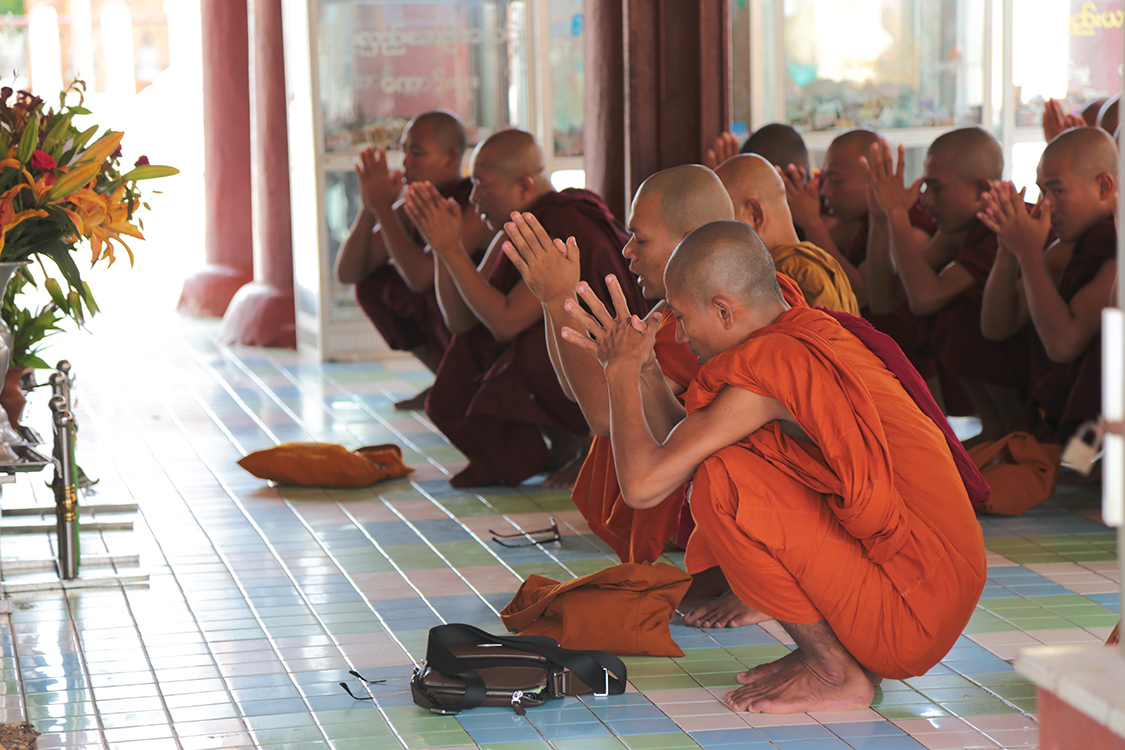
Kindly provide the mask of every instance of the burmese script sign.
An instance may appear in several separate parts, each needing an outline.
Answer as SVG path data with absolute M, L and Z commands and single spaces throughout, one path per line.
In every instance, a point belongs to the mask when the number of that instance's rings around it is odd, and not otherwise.
M 439 107 L 457 112 L 472 132 L 508 122 L 508 98 L 514 58 L 523 38 L 522 15 L 515 13 L 509 2 L 479 0 L 475 2 L 325 3 L 320 6 L 318 33 L 319 80 L 327 151 L 356 151 L 369 144 L 391 146 L 398 142 L 403 125 L 415 114 Z

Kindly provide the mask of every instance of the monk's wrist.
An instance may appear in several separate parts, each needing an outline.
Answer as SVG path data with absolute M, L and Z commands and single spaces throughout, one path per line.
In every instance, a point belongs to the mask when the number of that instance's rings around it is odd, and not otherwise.
M 642 364 L 634 360 L 623 358 L 615 358 L 606 363 L 604 368 L 608 379 L 626 382 L 633 382 L 640 380 L 642 369 Z

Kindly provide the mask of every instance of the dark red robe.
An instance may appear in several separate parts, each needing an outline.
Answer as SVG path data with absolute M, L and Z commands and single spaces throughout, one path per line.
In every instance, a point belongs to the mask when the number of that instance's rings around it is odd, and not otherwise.
M 452 337 L 441 314 L 434 287 L 422 292 L 412 291 L 401 277 L 395 265 L 389 262 L 355 285 L 355 296 L 358 304 L 390 347 L 395 350 L 409 351 L 425 345 L 430 360 L 426 363 L 432 371 L 436 369 Z M 465 177 L 441 192 L 444 197 L 453 197 L 461 207 L 468 206 L 472 187 L 471 178 Z M 412 240 L 424 246 L 426 240 L 412 223 L 407 222 L 407 232 Z M 472 251 L 478 259 L 485 248 L 479 248 Z
M 995 260 L 998 244 L 997 236 L 980 222 L 974 222 L 954 260 L 969 272 L 976 283 L 972 288 L 955 298 L 936 314 L 930 344 L 937 358 L 943 389 L 947 394 L 961 379 L 1007 388 L 1026 388 L 1026 380 L 1020 363 L 1025 360 L 1026 343 L 1021 332 L 1002 342 L 986 340 L 981 332 L 981 313 L 984 286 Z M 951 414 L 961 412 L 947 402 Z
M 920 317 L 911 314 L 908 303 L 904 303 L 891 314 L 873 314 L 867 306 L 861 310 L 861 315 L 877 329 L 893 339 L 917 370 L 926 378 L 937 374 L 936 362 L 927 342 L 934 322 L 932 316 Z M 848 262 L 857 267 L 866 260 L 870 221 L 866 215 L 843 254 Z M 931 236 L 936 232 L 936 226 L 922 205 L 916 202 L 910 209 L 909 216 L 911 225 L 924 231 Z
M 1057 364 L 1049 359 L 1038 335 L 1030 342 L 1030 400 L 1035 436 L 1044 442 L 1065 443 L 1084 421 L 1097 419 L 1101 414 L 1101 334 L 1091 341 L 1083 355 L 1071 362 Z M 1111 216 L 1090 228 L 1078 240 L 1058 284 L 1059 295 L 1069 304 L 1077 292 L 1091 282 L 1103 264 L 1116 258 L 1116 229 Z
M 464 334 L 455 335 L 438 369 L 426 405 L 427 416 L 469 460 L 469 465 L 450 481 L 456 486 L 478 486 L 502 483 L 513 486 L 544 470 L 549 455 L 539 427 L 547 425 L 585 436 L 589 429 L 577 404 L 567 399 L 556 377 L 546 347 L 544 323 L 541 319 L 508 342 L 497 341 L 486 327 L 480 324 Z M 605 303 L 610 304 L 604 280 L 609 273 L 617 275 L 631 309 L 643 315 L 650 307 L 621 253 L 629 236 L 599 196 L 587 190 L 568 189 L 543 195 L 530 209 L 549 236 L 557 238 L 575 237 L 580 251 L 581 277 Z M 506 256 L 499 253 L 488 277 L 491 285 L 506 294 L 522 280 L 519 272 Z

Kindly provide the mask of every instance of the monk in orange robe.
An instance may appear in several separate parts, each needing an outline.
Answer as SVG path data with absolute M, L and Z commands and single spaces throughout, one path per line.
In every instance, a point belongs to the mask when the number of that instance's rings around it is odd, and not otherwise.
M 404 185 L 426 181 L 432 183 L 444 197 L 453 199 L 462 210 L 462 243 L 478 261 L 493 235 L 469 204 L 472 182 L 461 174 L 462 156 L 468 140 L 462 122 L 451 112 L 436 110 L 420 114 L 409 122 L 402 133 L 403 170 L 390 172 L 384 149 L 365 148 L 356 166 L 363 205 L 337 255 L 334 271 L 340 284 L 355 284 L 355 299 L 391 349 L 409 351 L 435 372 L 453 336 L 441 316 L 434 285 L 435 261 L 423 237 L 405 212 Z M 398 409 L 422 409 L 426 392 L 395 404 Z
M 479 266 L 473 262 L 459 238 L 461 211 L 428 183 L 409 187 L 407 211 L 439 258 L 435 282 L 444 319 L 455 335 L 439 367 L 424 410 L 432 422 L 470 460 L 467 466 L 449 480 L 455 486 L 516 485 L 538 473 L 562 471 L 585 456 L 589 428 L 579 407 L 569 400 L 552 372 L 542 306 L 502 249 L 504 224 L 515 211 L 534 214 L 550 234 L 574 236 L 584 249 L 577 267 L 578 276 L 602 291 L 606 274 L 619 274 L 625 279 L 626 265 L 619 252 L 627 236 L 602 199 L 591 191 L 572 189 L 556 191 L 549 181 L 541 148 L 532 134 L 515 129 L 500 131 L 479 144 L 472 157 L 473 203 L 490 228 L 499 232 Z M 645 305 L 639 286 L 628 279 L 623 289 L 639 308 Z
M 832 255 L 808 241 L 799 242 L 787 201 L 785 184 L 772 165 L 763 157 L 752 154 L 741 154 L 729 158 L 717 168 L 716 173 L 729 193 L 734 206 L 735 218 L 754 228 L 765 243 L 773 258 L 776 270 L 797 282 L 808 304 L 859 315 L 859 307 L 846 274 L 840 264 Z
M 579 404 L 595 436 L 572 492 L 572 499 L 594 533 L 613 548 L 623 562 L 652 563 L 661 555 L 669 541 L 677 539 L 684 496 L 683 485 L 670 490 L 662 502 L 643 510 L 625 504 L 618 489 L 609 434 L 608 398 L 603 370 L 592 355 L 575 347 L 558 346 L 560 329 L 572 320 L 563 307 L 579 280 L 577 267 L 582 248 L 572 240 L 552 239 L 533 216 L 515 214 L 505 229 L 511 240 L 503 248 L 543 307 L 547 328 L 548 346 L 557 376 L 567 394 Z M 643 182 L 632 201 L 628 225 L 631 236 L 622 251 L 646 298 L 664 310 L 663 268 L 677 243 L 690 232 L 709 221 L 734 218 L 733 207 L 724 186 L 712 171 L 696 165 L 684 165 L 656 173 Z M 666 315 L 655 345 L 655 366 L 648 371 L 653 386 L 646 392 L 675 400 L 685 391 L 699 369 L 696 357 L 675 340 L 671 317 Z M 734 597 L 722 596 L 684 617 L 687 624 L 705 627 L 732 627 L 761 620 L 760 613 L 750 611 Z M 801 300 L 801 292 L 791 280 L 784 283 L 792 299 Z M 656 401 L 648 407 L 655 414 L 662 413 L 665 405 Z
M 981 196 L 1000 175 L 1003 167 L 1002 151 L 996 139 L 981 128 L 967 127 L 953 130 L 937 138 L 927 151 L 922 179 L 907 187 L 902 180 L 902 148 L 896 169 L 885 141 L 873 148 L 869 158 L 872 191 L 888 217 L 890 235 L 889 256 L 881 259 L 885 273 L 875 274 L 875 256 L 869 256 L 869 294 L 873 309 L 893 309 L 905 297 L 913 314 L 922 317 L 933 316 L 935 321 L 928 339 L 937 359 L 944 387 L 957 387 L 966 395 L 981 422 L 980 440 L 993 440 L 1025 426 L 1025 412 L 1021 396 L 1020 348 L 1016 343 L 1002 344 L 985 339 L 980 331 L 982 291 L 996 254 L 997 236 L 976 217 L 984 206 Z M 921 202 L 937 224 L 938 232 L 923 246 L 910 234 L 909 207 L 916 201 L 922 185 Z
M 740 599 L 778 620 L 798 645 L 788 656 L 737 675 L 742 686 L 727 695 L 726 704 L 737 710 L 780 713 L 858 709 L 871 705 L 875 679 L 923 675 L 948 652 L 966 625 L 985 583 L 986 567 L 982 535 L 946 440 L 932 420 L 925 416 L 884 363 L 825 312 L 786 305 L 777 286 L 768 251 L 751 229 L 739 222 L 717 222 L 698 229 L 680 244 L 665 269 L 667 300 L 677 319 L 677 335 L 704 363 L 685 397 L 686 414 L 657 425 L 644 417 L 640 382 L 651 353 L 657 325 L 628 314 L 627 304 L 611 282 L 616 316 L 609 314 L 581 284 L 578 291 L 594 315 L 583 314 L 574 300 L 567 303 L 584 330 L 563 329 L 564 339 L 595 353 L 605 370 L 610 396 L 611 434 L 618 477 L 625 500 L 638 508 L 659 502 L 667 488 L 693 477 L 689 500 L 698 525 L 687 550 L 689 572 L 718 562 Z
M 1099 128 L 1081 127 L 1064 131 L 1048 144 L 1038 165 L 1037 180 L 1042 193 L 1037 216 L 1024 211 L 1022 196 L 1011 183 L 994 183 L 979 218 L 999 235 L 999 251 L 985 287 L 981 323 L 984 337 L 1003 341 L 1023 330 L 1029 320 L 1035 330 L 1030 342 L 1029 387 L 1033 433 L 1043 442 L 1064 443 L 1084 421 L 1097 419 L 1101 413 L 1101 312 L 1109 300 L 1116 275 L 1116 231 L 1114 219 L 1118 154 L 1114 140 Z M 1052 228 L 1058 240 L 1047 245 Z

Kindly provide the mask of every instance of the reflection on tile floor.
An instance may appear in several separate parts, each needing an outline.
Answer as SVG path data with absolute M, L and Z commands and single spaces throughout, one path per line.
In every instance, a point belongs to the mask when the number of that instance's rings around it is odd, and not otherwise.
M 134 530 L 82 533 L 83 556 L 140 554 L 140 565 L 118 565 L 117 574 L 148 573 L 149 583 L 12 594 L 13 612 L 2 628 L 1 719 L 31 721 L 42 733 L 39 748 L 337 748 L 469 747 L 570 750 L 750 747 L 789 750 L 880 750 L 1035 747 L 1035 691 L 1008 663 L 1025 645 L 1102 642 L 1117 619 L 1115 537 L 1089 514 L 1096 505 L 1097 488 L 1064 486 L 1054 501 L 1017 519 L 985 519 L 990 579 L 976 614 L 947 658 L 924 677 L 882 683 L 872 707 L 862 712 L 766 716 L 730 713 L 718 699 L 732 686 L 732 673 L 785 653 L 787 640 L 776 624 L 709 632 L 672 623 L 685 658 L 628 658 L 632 690 L 621 697 L 560 699 L 520 717 L 507 709 L 476 709 L 460 717 L 438 717 L 413 706 L 406 688 L 412 666 L 423 654 L 427 630 L 438 623 L 464 621 L 501 633 L 498 611 L 531 572 L 565 580 L 615 563 L 612 553 L 585 526 L 566 493 L 537 486 L 467 492 L 451 489 L 445 479 L 463 460 L 419 414 L 394 412 L 390 404 L 424 386 L 429 376 L 411 360 L 394 356 L 372 363 L 320 365 L 289 351 L 229 350 L 214 345 L 214 324 L 180 321 L 147 349 L 141 364 L 131 342 L 76 336 L 66 342 L 79 379 L 79 464 L 100 482 L 87 502 L 140 504 L 137 514 L 100 514 L 96 520 L 132 520 Z M 233 463 L 243 453 L 282 441 L 316 439 L 350 446 L 396 441 L 417 471 L 411 479 L 348 492 L 268 487 Z M 49 534 L 5 535 L 0 546 L 5 584 L 50 581 L 49 573 L 16 570 L 15 562 L 48 559 L 53 553 Z M 488 541 L 488 528 L 542 529 L 551 515 L 561 523 L 564 541 L 541 548 L 504 549 Z M 25 477 L 4 489 L 4 509 L 53 504 L 41 477 Z M 340 689 L 341 679 L 375 702 L 356 702 Z M 28 410 L 41 418 L 46 399 L 36 395 Z M 111 575 L 112 569 L 85 567 L 83 577 Z M 347 671 L 387 682 L 365 686 Z

